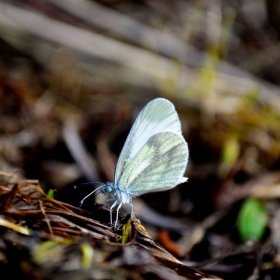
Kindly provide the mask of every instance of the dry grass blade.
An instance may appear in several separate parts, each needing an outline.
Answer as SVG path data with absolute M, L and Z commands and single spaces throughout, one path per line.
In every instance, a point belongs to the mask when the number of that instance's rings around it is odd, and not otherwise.
M 92 214 L 86 211 L 48 197 L 43 192 L 37 181 L 26 181 L 12 182 L 2 181 L 0 191 L 0 232 L 1 236 L 0 249 L 0 254 L 4 263 L 0 262 L 0 267 L 10 273 L 9 266 L 3 264 L 5 263 L 15 266 L 25 262 L 25 266 L 20 268 L 16 276 L 20 278 L 28 274 L 44 279 L 48 277 L 55 279 L 63 279 L 67 274 L 70 279 L 75 279 L 76 272 L 81 274 L 82 279 L 103 279 L 107 277 L 111 279 L 112 275 L 122 275 L 123 279 L 146 279 L 146 275 L 154 275 L 163 279 L 215 279 L 215 278 L 184 265 L 154 241 L 148 234 L 145 229 L 135 217 L 122 218 L 122 222 L 128 221 L 123 225 L 123 233 L 119 230 L 115 232 L 101 220 L 104 215 L 109 219 L 109 212 L 105 209 L 93 209 Z M 137 267 L 133 275 L 127 272 L 127 268 Z M 101 278 L 95 277 L 102 274 Z M 15 260 L 14 255 L 18 256 Z

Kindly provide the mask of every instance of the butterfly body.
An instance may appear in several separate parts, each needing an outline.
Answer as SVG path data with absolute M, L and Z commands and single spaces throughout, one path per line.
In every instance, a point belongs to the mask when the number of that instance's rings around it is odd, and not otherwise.
M 122 204 L 126 204 L 130 206 L 131 214 L 133 214 L 132 195 L 124 191 L 120 190 L 120 188 L 115 184 L 111 182 L 112 183 L 107 183 L 101 186 L 101 192 L 105 195 L 109 193 L 113 195 L 114 198 L 113 199 L 109 199 L 106 201 L 114 201 L 110 209 L 110 221 L 112 225 L 112 211 L 115 206 L 119 203 L 119 205 L 117 209 L 117 216 L 118 218 L 118 212 Z M 116 221 L 115 225 L 116 227 L 117 222 L 117 218 Z

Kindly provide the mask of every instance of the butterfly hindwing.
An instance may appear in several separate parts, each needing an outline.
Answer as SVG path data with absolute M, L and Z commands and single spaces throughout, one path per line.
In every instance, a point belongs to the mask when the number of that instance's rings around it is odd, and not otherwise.
M 118 181 L 115 182 L 119 189 L 128 193 L 134 196 L 137 196 L 149 192 L 163 191 L 172 188 L 181 182 L 185 181 L 183 177 L 185 171 L 188 158 L 188 149 L 187 144 L 182 136 L 172 132 L 161 132 L 150 137 L 133 158 L 129 158 L 123 162 L 121 171 L 118 175 Z

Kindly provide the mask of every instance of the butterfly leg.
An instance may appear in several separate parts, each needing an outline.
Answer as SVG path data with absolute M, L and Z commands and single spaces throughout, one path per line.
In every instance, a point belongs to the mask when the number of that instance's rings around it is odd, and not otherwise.
M 115 200 L 115 201 L 110 208 L 110 223 L 113 224 L 112 214 L 113 208 L 117 205 L 118 201 L 119 200 Z
M 117 209 L 116 215 L 115 228 L 117 225 L 118 219 L 118 215 L 120 207 L 122 206 L 122 202 L 121 201 Z
M 133 209 L 133 204 L 132 203 L 128 203 L 128 204 L 130 208 L 131 215 L 133 215 L 134 214 Z
M 92 195 L 96 190 L 93 191 L 82 199 L 80 202 L 80 207 L 81 207 L 85 199 L 86 199 Z
M 89 197 L 95 192 L 100 189 L 104 187 L 103 185 L 97 188 L 91 192 L 80 201 L 80 207 L 81 207 L 85 199 L 87 199 Z

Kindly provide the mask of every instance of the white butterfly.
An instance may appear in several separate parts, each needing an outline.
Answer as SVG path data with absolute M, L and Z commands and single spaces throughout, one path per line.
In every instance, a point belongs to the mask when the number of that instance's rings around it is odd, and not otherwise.
M 110 220 L 112 225 L 112 210 L 119 203 L 115 225 L 117 225 L 119 208 L 124 204 L 130 205 L 131 215 L 133 212 L 132 197 L 138 196 L 147 193 L 167 190 L 173 188 L 177 185 L 187 181 L 187 178 L 183 177 L 188 160 L 188 146 L 182 135 L 181 124 L 173 104 L 169 101 L 163 98 L 157 98 L 148 103 L 142 110 L 135 121 L 127 138 L 118 160 L 113 183 L 107 183 L 95 190 L 84 198 L 81 203 L 94 192 L 100 188 L 103 194 L 111 193 L 115 199 L 109 199 L 114 201 L 110 209 Z

